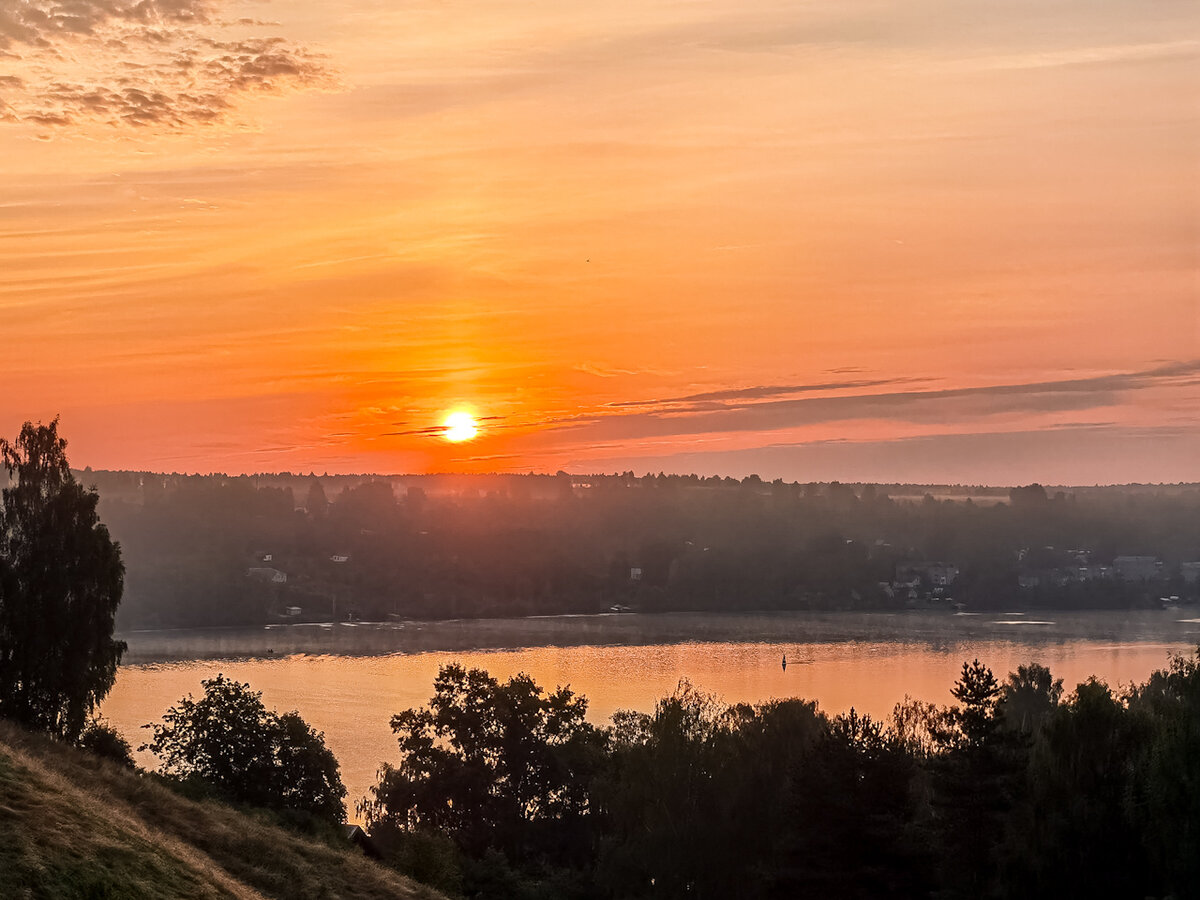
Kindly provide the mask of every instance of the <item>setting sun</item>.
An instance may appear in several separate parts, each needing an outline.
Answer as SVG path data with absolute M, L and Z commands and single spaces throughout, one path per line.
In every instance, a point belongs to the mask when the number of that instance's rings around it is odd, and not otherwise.
M 477 436 L 479 429 L 475 420 L 469 413 L 460 411 L 449 414 L 443 422 L 444 429 L 443 436 L 446 440 L 457 443 L 470 440 Z

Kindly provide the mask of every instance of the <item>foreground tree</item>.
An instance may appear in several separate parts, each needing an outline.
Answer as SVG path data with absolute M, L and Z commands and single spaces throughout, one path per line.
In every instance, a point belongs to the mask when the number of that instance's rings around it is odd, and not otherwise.
M 977 660 L 963 663 L 961 675 L 950 692 L 959 703 L 949 708 L 946 720 L 952 727 L 937 736 L 944 752 L 932 759 L 934 818 L 941 833 L 940 874 L 949 896 L 974 897 L 986 896 L 995 879 L 995 846 L 1011 806 L 1011 796 L 1019 782 L 1023 760 L 1009 752 L 1011 743 L 1001 736 L 997 705 L 1002 690 L 991 669 Z
M 112 638 L 116 610 L 122 595 L 124 570 L 118 545 L 113 542 L 97 515 L 98 494 L 81 486 L 71 474 L 55 419 L 48 425 L 25 423 L 14 444 L 0 438 L 0 458 L 12 484 L 3 490 L 0 508 L 0 715 L 71 741 L 78 740 L 94 709 L 111 689 L 125 644 Z
M 228 798 L 255 806 L 302 811 L 334 823 L 345 820 L 344 789 L 335 758 L 325 745 L 323 735 L 315 731 L 295 711 L 280 715 L 265 708 L 259 692 L 250 691 L 249 685 L 219 676 L 202 682 L 205 694 L 197 700 L 189 694 L 163 716 L 163 724 L 143 726 L 153 729 L 153 740 L 139 749 L 149 749 L 163 760 L 162 773 L 182 780 L 195 779 L 206 783 Z
M 498 850 L 515 865 L 544 860 L 566 863 L 585 855 L 590 844 L 591 821 L 589 795 L 593 775 L 602 758 L 603 736 L 585 720 L 587 701 L 563 687 L 546 694 L 528 675 L 520 674 L 501 684 L 485 671 L 453 664 L 442 667 L 434 683 L 435 693 L 428 707 L 409 710 L 393 717 L 391 724 L 400 744 L 401 761 L 398 767 L 385 766 L 366 812 L 371 822 L 407 831 L 437 829 L 449 834 L 469 856 L 482 858 L 489 849 Z
M 1150 886 L 1158 895 L 1183 897 L 1200 887 L 1200 646 L 1191 657 L 1175 656 L 1166 670 L 1155 672 L 1146 684 L 1131 689 L 1128 699 L 1129 714 L 1137 721 L 1139 730 L 1129 789 L 1121 800 L 1132 824 L 1140 831 L 1156 881 Z
M 961 738 L 965 749 L 979 750 L 987 747 L 991 744 L 1000 724 L 997 718 L 997 702 L 1001 694 L 1001 689 L 991 670 L 976 659 L 972 663 L 963 662 L 961 677 L 950 692 L 962 704 L 956 712 L 955 717 L 961 730 Z
M 827 723 L 812 704 L 797 699 L 730 706 L 682 681 L 673 696 L 659 700 L 652 715 L 623 711 L 614 716 L 610 767 L 598 786 L 603 825 L 598 848 L 596 883 L 611 897 L 759 898 L 772 895 L 769 882 L 780 880 L 776 869 L 789 861 L 796 831 L 807 824 L 796 817 L 792 801 L 796 778 L 808 765 Z M 780 896 L 800 896 L 782 887 Z
M 1054 679 L 1049 669 L 1037 663 L 1019 666 L 1016 672 L 1010 673 L 1007 682 L 1001 687 L 996 709 L 1004 729 L 1027 735 L 1035 735 L 1053 714 L 1061 699 L 1063 692 L 1063 679 Z
M 795 817 L 789 834 L 790 846 L 785 865 L 780 866 L 771 897 L 907 898 L 928 897 L 935 885 L 933 855 L 928 846 L 933 834 L 920 823 L 926 812 L 917 758 L 898 734 L 853 709 L 832 719 L 806 764 L 798 770 L 793 791 Z
M 1139 830 L 1125 813 L 1133 796 L 1132 768 L 1151 738 L 1146 722 L 1130 714 L 1123 702 L 1104 682 L 1091 678 L 1055 708 L 1043 724 L 1032 750 L 1024 780 L 1026 789 L 1012 813 L 1003 868 L 998 879 L 1010 897 L 1139 897 L 1168 895 L 1148 865 Z M 1171 784 L 1171 790 L 1185 796 L 1193 793 L 1185 781 Z M 1195 896 L 1193 883 L 1174 896 Z M 1185 826 L 1185 821 L 1173 820 L 1171 826 Z

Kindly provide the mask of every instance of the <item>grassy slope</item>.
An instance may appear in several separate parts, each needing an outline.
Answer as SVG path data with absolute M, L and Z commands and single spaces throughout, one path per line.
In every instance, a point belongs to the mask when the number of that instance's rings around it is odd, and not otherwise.
M 154 781 L 0 722 L 0 898 L 248 898 L 321 898 L 355 900 L 402 898 L 436 900 L 442 896 L 368 860 L 352 847 L 338 847 L 292 833 L 222 803 L 189 801 Z

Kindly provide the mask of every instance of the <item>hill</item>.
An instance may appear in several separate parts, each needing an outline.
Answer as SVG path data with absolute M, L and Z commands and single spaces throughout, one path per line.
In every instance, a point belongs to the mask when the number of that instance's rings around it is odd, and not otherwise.
M 283 829 L 266 818 L 212 800 L 194 801 L 181 796 L 150 777 L 138 775 L 108 762 L 0 722 L 0 897 L 104 900 L 111 898 L 231 898 L 246 900 L 269 898 L 328 898 L 332 900 L 437 900 L 443 896 L 367 859 L 358 849 Z

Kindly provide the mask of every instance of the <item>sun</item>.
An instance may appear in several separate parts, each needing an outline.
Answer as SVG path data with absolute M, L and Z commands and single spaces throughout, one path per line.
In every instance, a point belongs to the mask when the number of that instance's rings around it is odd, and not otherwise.
M 476 437 L 479 431 L 478 423 L 468 412 L 459 411 L 450 413 L 443 422 L 443 429 L 442 436 L 447 440 L 455 443 L 468 441 Z

